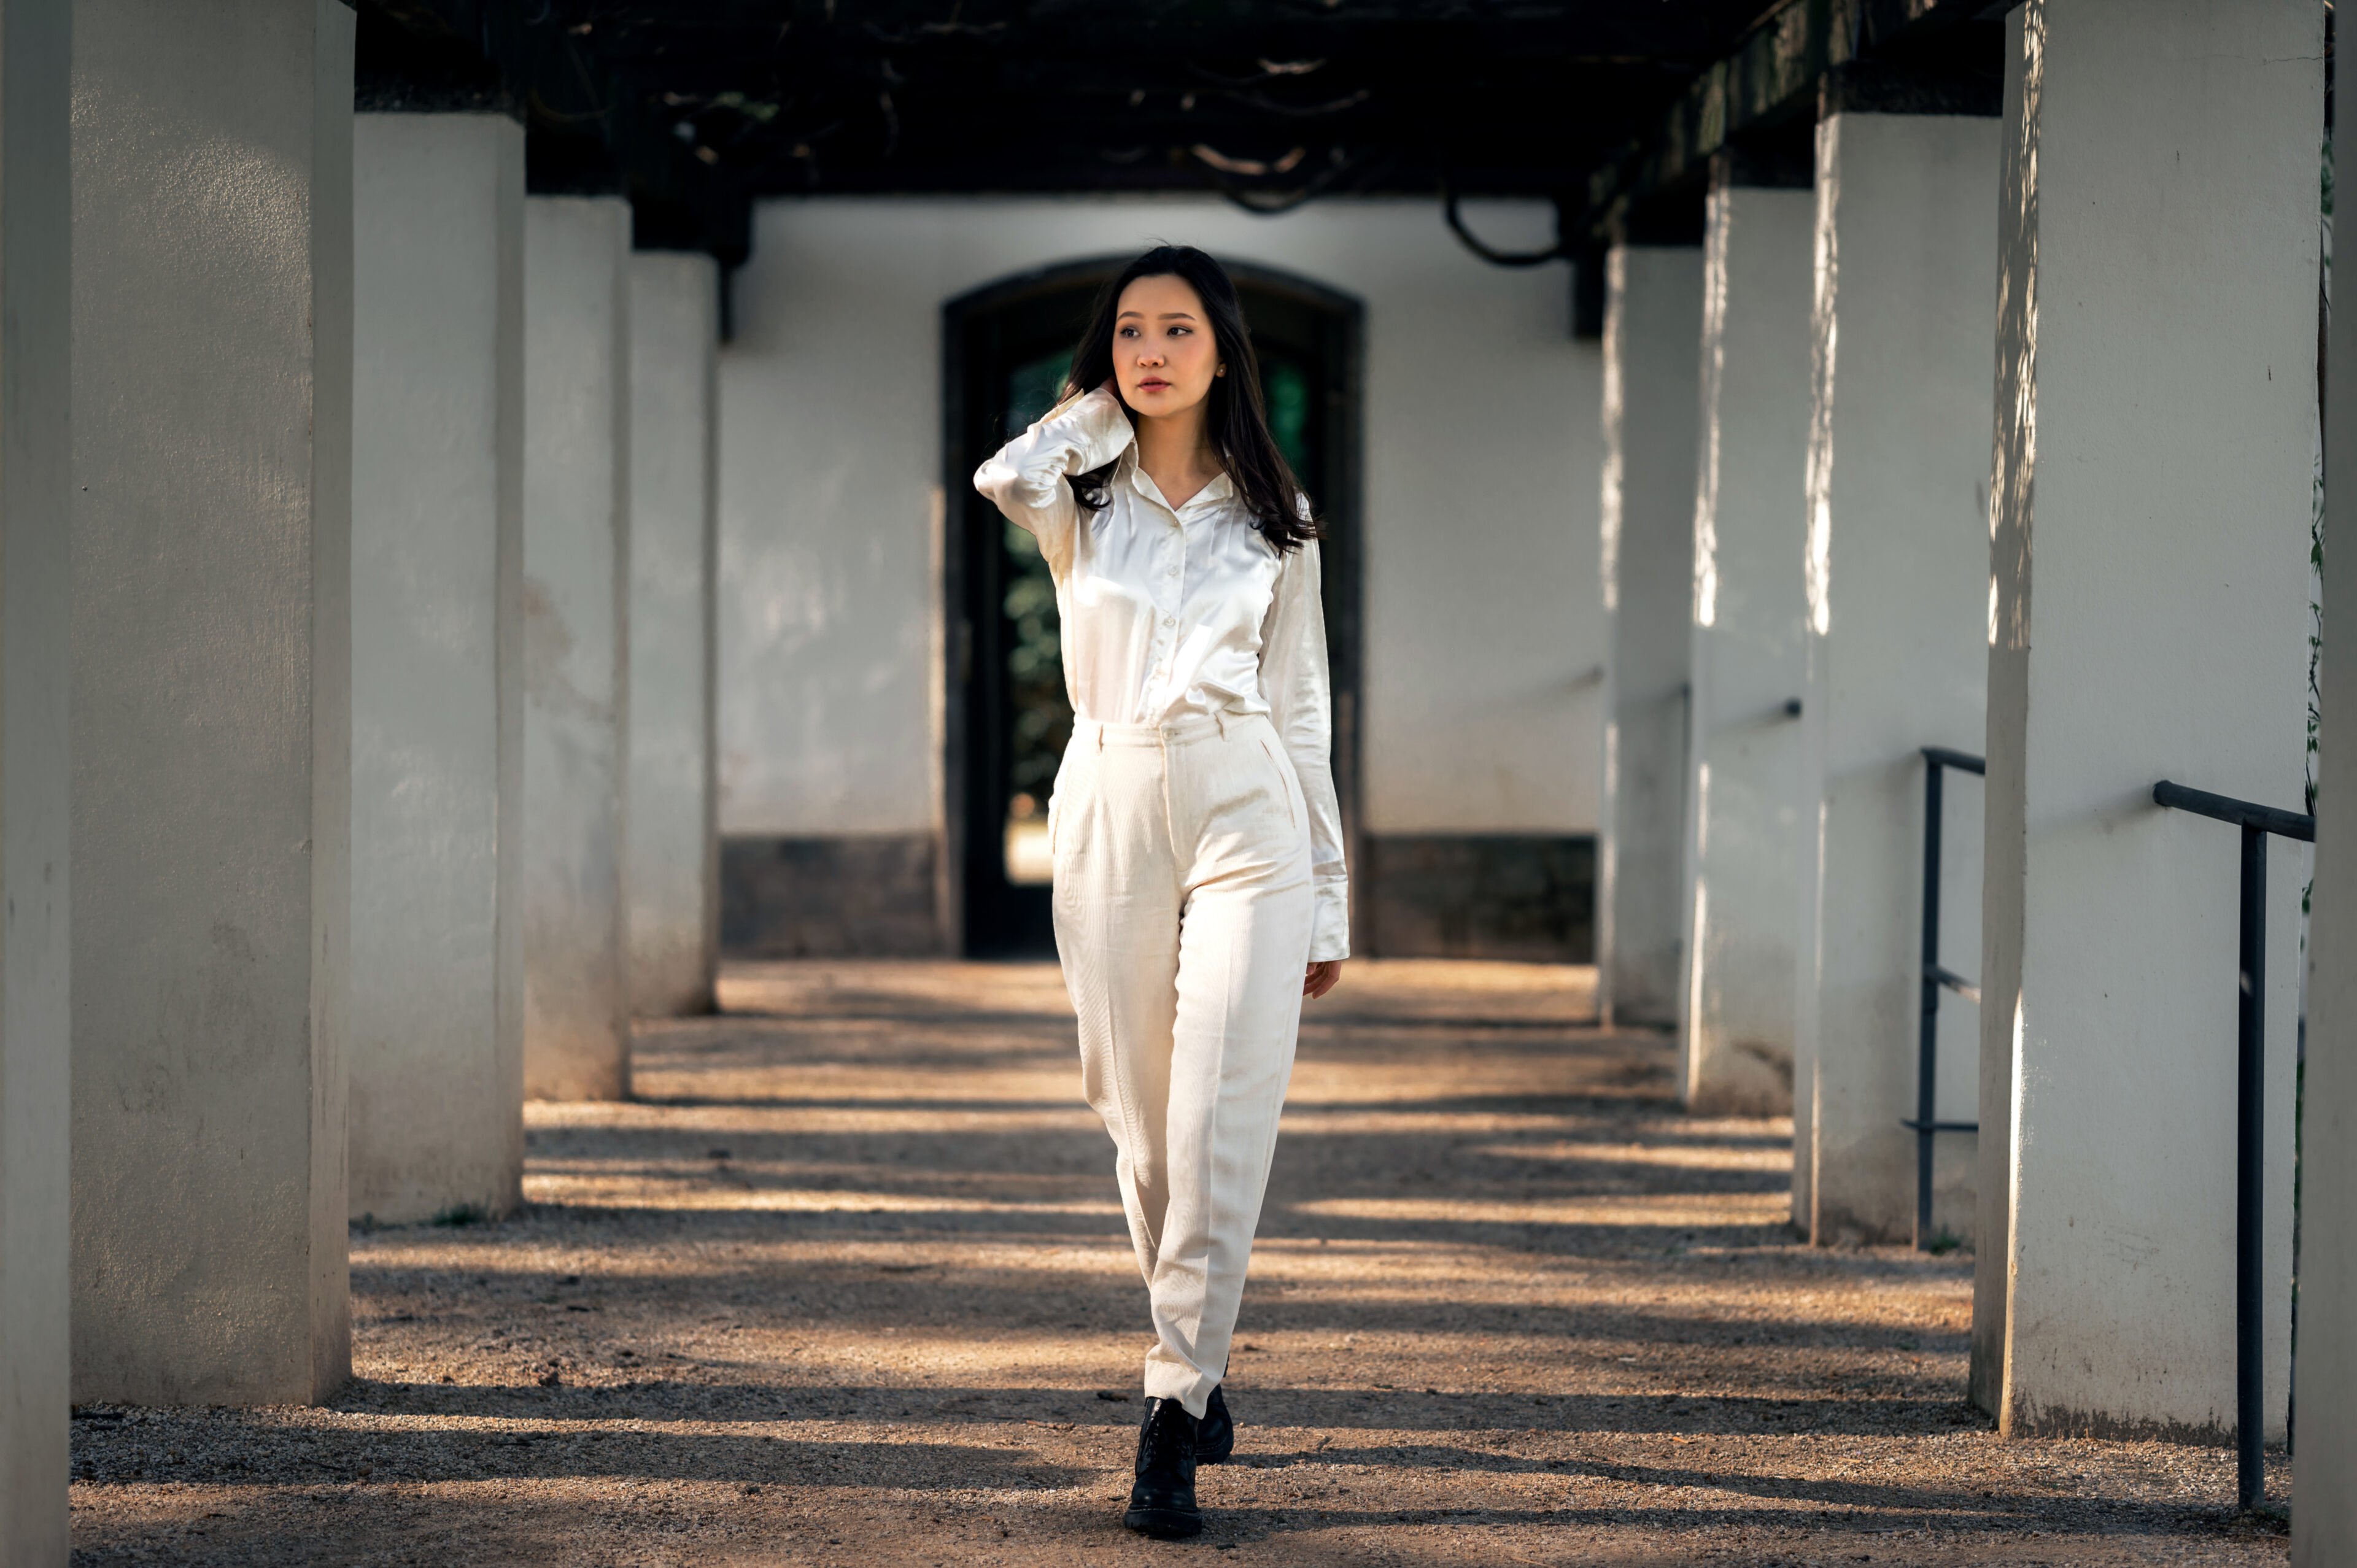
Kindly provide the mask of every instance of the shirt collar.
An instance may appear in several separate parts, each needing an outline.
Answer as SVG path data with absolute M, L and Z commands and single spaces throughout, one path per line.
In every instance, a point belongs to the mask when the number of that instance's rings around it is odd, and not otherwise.
M 1226 473 L 1222 473 L 1201 489 L 1188 504 L 1189 508 L 1222 503 L 1232 499 L 1235 492 L 1231 478 Z
M 1173 508 L 1153 480 L 1137 462 L 1133 449 L 1123 456 L 1131 486 L 1138 494 L 1182 519 L 1225 503 L 1234 496 L 1234 487 L 1229 474 L 1222 473 L 1202 488 L 1181 507 Z

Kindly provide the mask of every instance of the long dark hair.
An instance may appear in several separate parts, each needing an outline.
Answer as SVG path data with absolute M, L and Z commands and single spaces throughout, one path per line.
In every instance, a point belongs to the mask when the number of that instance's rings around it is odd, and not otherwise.
M 1303 489 L 1271 435 L 1266 418 L 1257 362 L 1238 296 L 1228 273 L 1214 258 L 1193 247 L 1162 244 L 1149 250 L 1126 265 L 1097 295 L 1087 328 L 1075 350 L 1063 396 L 1099 387 L 1114 378 L 1113 349 L 1120 296 L 1132 281 L 1147 276 L 1177 276 L 1190 285 L 1203 305 L 1226 375 L 1213 380 L 1205 419 L 1209 437 L 1243 507 L 1261 533 L 1281 553 L 1297 548 L 1320 532 L 1314 513 L 1308 515 Z M 1115 464 L 1074 477 L 1072 487 L 1081 505 L 1096 511 L 1109 504 L 1108 487 Z

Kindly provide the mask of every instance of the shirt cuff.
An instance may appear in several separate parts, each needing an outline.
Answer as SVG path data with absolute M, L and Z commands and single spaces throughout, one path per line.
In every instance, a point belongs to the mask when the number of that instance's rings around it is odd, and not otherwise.
M 1350 957 L 1348 899 L 1347 883 L 1339 881 L 1318 886 L 1314 892 L 1313 931 L 1308 962 L 1340 961 Z

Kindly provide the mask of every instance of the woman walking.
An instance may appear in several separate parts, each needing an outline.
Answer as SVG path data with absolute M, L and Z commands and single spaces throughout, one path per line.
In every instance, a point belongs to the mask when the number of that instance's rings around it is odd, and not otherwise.
M 1329 758 L 1329 689 L 1314 516 L 1267 429 L 1254 354 L 1232 284 L 1217 262 L 1193 248 L 1161 245 L 1132 262 L 1099 296 L 1060 405 L 979 469 L 976 487 L 1038 541 L 1057 587 L 1067 689 L 1076 717 L 1049 809 L 1059 956 L 1079 1021 L 1084 1092 L 1114 1139 L 1121 1193 L 1157 1336 L 1145 1364 L 1146 1411 L 1125 1524 L 1148 1535 L 1176 1538 L 1200 1530 L 1193 1471 L 1228 1457 L 1235 1439 L 1221 1390 L 1294 1052 L 1301 1004 L 1331 989 L 1348 950 L 1346 873 Z

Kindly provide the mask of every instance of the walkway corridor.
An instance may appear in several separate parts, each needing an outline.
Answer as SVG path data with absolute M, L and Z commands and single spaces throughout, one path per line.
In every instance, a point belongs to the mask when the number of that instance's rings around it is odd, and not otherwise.
M 78 1563 L 1108 1563 L 1193 1558 L 1237 1563 L 2099 1563 L 2282 1562 L 2284 1538 L 2229 1524 L 2231 1455 L 2160 1444 L 1999 1443 L 1963 1404 L 1970 1262 L 1890 1251 L 1810 1251 L 1786 1228 L 1790 1124 L 1680 1117 L 1664 1040 L 1586 1029 L 1590 971 L 1360 962 L 1309 1018 L 1228 1389 L 1243 1431 L 1235 1466 L 1202 1473 L 1207 1536 L 1157 1545 L 1118 1528 L 1135 1424 L 1144 1299 L 1110 1185 L 1110 1145 L 1077 1096 L 1070 1015 L 1052 965 L 815 963 L 737 969 L 722 983 L 726 1016 L 641 1026 L 635 1103 L 529 1105 L 528 1213 L 505 1222 L 354 1230 L 355 1380 L 330 1409 L 77 1412 L 73 1503 Z

